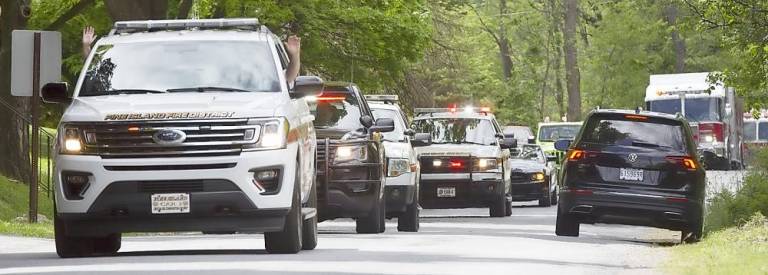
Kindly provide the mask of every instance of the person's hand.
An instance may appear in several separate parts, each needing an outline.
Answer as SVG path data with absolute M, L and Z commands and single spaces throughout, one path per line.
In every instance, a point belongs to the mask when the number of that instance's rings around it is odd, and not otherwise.
M 290 56 L 291 57 L 295 57 L 299 55 L 301 46 L 301 38 L 295 35 L 289 36 L 285 44 L 286 48 L 286 50 Z
M 95 34 L 95 29 L 91 26 L 86 26 L 83 30 L 82 39 L 82 43 L 83 45 L 87 45 L 89 46 L 93 44 L 97 37 Z

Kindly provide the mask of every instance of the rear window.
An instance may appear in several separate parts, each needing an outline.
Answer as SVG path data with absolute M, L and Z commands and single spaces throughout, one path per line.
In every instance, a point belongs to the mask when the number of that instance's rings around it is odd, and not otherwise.
M 581 142 L 589 143 L 598 145 L 615 146 L 625 146 L 669 149 L 682 152 L 686 152 L 686 141 L 682 124 L 678 121 L 666 119 L 640 116 L 626 115 L 593 116 L 587 123 Z
M 754 122 L 744 122 L 744 128 L 743 132 L 744 140 L 747 141 L 755 141 L 757 138 L 757 123 L 753 121 Z

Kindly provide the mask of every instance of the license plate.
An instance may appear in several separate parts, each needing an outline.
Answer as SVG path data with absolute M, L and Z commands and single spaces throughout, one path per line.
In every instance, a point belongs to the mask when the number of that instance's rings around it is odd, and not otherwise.
M 151 195 L 152 214 L 169 214 L 186 213 L 190 213 L 190 195 L 186 193 L 171 193 L 169 194 L 155 194 Z
M 438 187 L 437 190 L 437 197 L 456 197 L 456 191 L 455 187 Z
M 619 178 L 620 180 L 633 181 L 643 181 L 644 179 L 644 171 L 640 169 L 622 168 L 620 168 L 620 173 Z

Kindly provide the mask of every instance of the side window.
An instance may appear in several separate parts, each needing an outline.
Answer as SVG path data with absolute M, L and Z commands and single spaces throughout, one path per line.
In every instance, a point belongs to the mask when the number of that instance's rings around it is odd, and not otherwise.
M 492 123 L 496 133 L 502 133 L 501 128 L 498 123 L 495 119 L 492 119 Z
M 289 63 L 289 60 L 286 52 L 282 43 L 277 38 L 276 41 L 275 45 L 277 49 L 278 53 L 278 54 L 282 68 L 281 69 L 286 71 Z

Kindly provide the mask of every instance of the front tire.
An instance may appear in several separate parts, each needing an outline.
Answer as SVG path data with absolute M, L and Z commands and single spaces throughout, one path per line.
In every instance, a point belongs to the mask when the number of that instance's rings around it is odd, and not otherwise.
M 506 198 L 502 196 L 494 201 L 495 202 L 492 202 L 489 208 L 489 213 L 491 217 L 505 217 L 507 212 L 507 202 Z
M 300 183 L 298 169 L 297 165 L 295 182 L 294 183 L 293 198 L 290 211 L 286 217 L 283 230 L 278 232 L 264 232 L 266 252 L 274 254 L 294 254 L 299 252 L 302 248 L 302 240 L 303 234 L 302 225 L 303 223 L 301 209 L 302 204 L 301 203 L 299 187 Z
M 312 250 L 316 248 L 318 239 L 318 218 L 316 213 L 314 217 L 307 219 L 303 219 L 302 232 L 302 250 Z M 309 196 L 309 200 L 307 204 L 308 207 L 313 208 L 317 211 L 317 194 L 316 187 L 313 187 L 311 191 Z
M 85 257 L 96 255 L 113 255 L 121 248 L 121 234 L 117 233 L 111 234 L 105 237 L 71 237 L 66 234 L 64 223 L 55 213 L 54 215 L 54 228 L 56 252 L 62 258 Z
M 356 219 L 356 232 L 362 234 L 372 234 L 381 233 L 385 231 L 385 224 L 386 214 L 385 202 L 381 196 L 379 196 L 379 199 L 371 209 L 366 217 Z
M 681 230 L 681 243 L 688 243 L 686 244 L 696 243 L 700 241 L 703 235 L 703 224 L 700 218 L 699 220 L 690 225 L 686 230 Z
M 556 232 L 555 232 L 557 236 L 564 236 L 577 237 L 579 236 L 580 224 L 574 214 L 564 213 L 559 206 L 558 208 L 556 223 Z
M 401 214 L 398 218 L 398 224 L 397 229 L 401 232 L 418 232 L 420 227 L 419 208 L 418 202 L 414 201 L 411 205 L 408 205 L 405 212 Z

